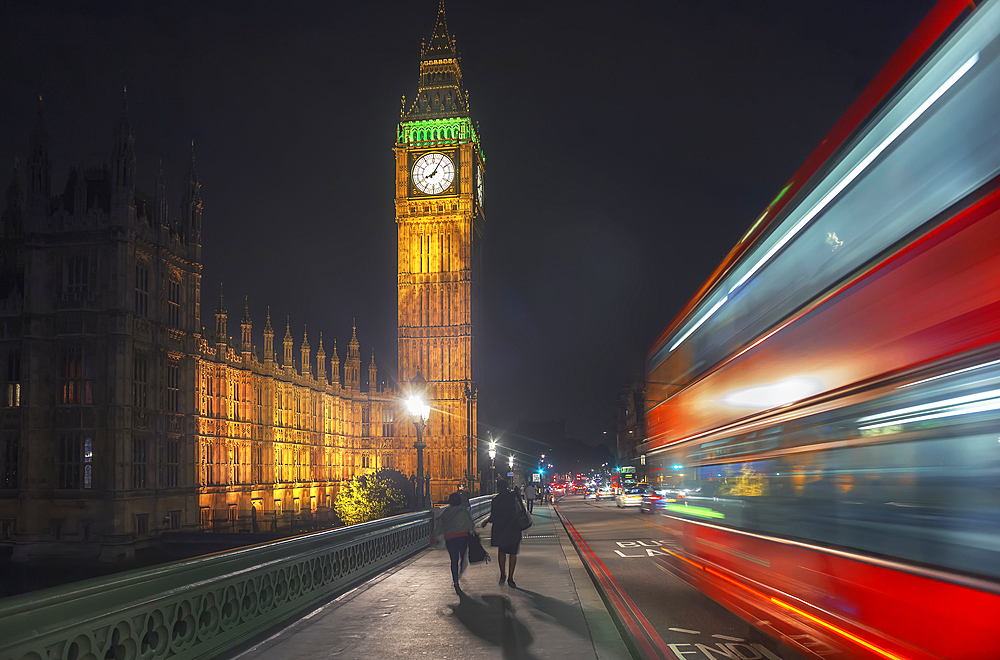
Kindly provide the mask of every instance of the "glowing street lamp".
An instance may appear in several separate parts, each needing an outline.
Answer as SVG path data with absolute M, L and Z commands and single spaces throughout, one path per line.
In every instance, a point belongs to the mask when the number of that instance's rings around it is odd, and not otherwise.
M 492 435 L 490 434 L 488 453 L 491 463 L 491 491 L 495 492 L 496 487 L 495 464 L 495 458 L 497 453 L 496 448 L 496 442 L 492 439 Z
M 417 506 L 421 508 L 426 505 L 429 498 L 425 492 L 423 461 L 423 451 L 426 446 L 422 438 L 423 431 L 426 426 L 430 411 L 430 407 L 416 391 L 405 401 L 407 410 L 411 416 L 416 430 L 417 439 L 413 447 L 417 450 L 417 480 L 419 496 Z M 416 385 L 423 385 L 424 380 L 419 374 L 411 381 Z

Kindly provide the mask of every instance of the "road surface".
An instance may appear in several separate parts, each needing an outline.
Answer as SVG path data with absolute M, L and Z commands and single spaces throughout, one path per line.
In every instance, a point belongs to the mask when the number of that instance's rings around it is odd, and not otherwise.
M 585 545 L 583 553 L 605 582 L 605 590 L 635 639 L 641 652 L 648 657 L 672 660 L 804 660 L 803 656 L 761 633 L 752 626 L 671 574 L 662 559 L 665 555 L 661 548 L 675 545 L 658 523 L 659 514 L 640 513 L 637 507 L 618 508 L 613 500 L 593 502 L 575 494 L 558 499 L 556 506 L 577 545 Z

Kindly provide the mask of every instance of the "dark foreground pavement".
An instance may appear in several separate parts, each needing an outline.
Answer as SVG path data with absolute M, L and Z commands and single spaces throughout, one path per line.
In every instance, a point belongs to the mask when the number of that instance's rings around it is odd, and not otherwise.
M 263 640 L 228 657 L 236 659 L 301 660 L 324 658 L 502 658 L 507 659 L 556 658 L 624 660 L 630 657 L 614 623 L 564 529 L 550 506 L 537 506 L 534 513 L 535 526 L 525 531 L 515 575 L 518 589 L 497 585 L 496 548 L 489 548 L 493 563 L 470 566 L 462 579 L 463 594 L 458 595 L 452 587 L 448 554 L 442 550 L 428 550 L 315 610 Z M 483 534 L 484 545 L 488 544 L 488 527 Z

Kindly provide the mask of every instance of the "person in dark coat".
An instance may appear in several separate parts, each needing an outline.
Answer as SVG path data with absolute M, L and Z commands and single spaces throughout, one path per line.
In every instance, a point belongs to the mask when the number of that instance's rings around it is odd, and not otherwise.
M 498 494 L 492 499 L 490 516 L 482 524 L 482 528 L 492 522 L 491 545 L 498 548 L 498 562 L 500 570 L 499 584 L 502 585 L 506 581 L 509 587 L 517 588 L 513 578 L 521 539 L 521 530 L 517 520 L 519 507 L 524 505 L 518 501 L 518 494 L 508 489 L 506 479 L 497 479 Z M 506 557 L 509 556 L 509 572 L 505 570 Z

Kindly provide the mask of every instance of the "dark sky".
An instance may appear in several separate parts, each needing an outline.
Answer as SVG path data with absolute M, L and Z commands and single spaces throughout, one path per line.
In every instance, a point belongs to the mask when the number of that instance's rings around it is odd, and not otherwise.
M 521 420 L 565 418 L 574 436 L 595 443 L 611 424 L 615 392 L 641 373 L 644 357 L 654 339 L 933 4 L 928 0 L 823 0 L 599 2 L 447 0 L 448 24 L 458 43 L 475 119 L 480 122 L 488 169 L 486 180 L 485 369 L 480 387 L 480 421 L 502 430 Z M 289 314 L 297 346 L 306 322 L 312 344 L 323 330 L 328 352 L 335 337 L 343 356 L 355 316 L 365 365 L 373 349 L 383 375 L 394 376 L 396 360 L 396 267 L 392 145 L 402 96 L 415 94 L 420 42 L 433 29 L 437 0 L 342 2 L 47 3 L 6 0 L 0 4 L 0 161 L 6 178 L 15 155 L 25 155 L 39 95 L 43 94 L 58 193 L 70 165 L 94 166 L 109 160 L 123 85 L 127 83 L 140 185 L 150 192 L 162 158 L 172 211 L 176 212 L 192 138 L 195 142 L 205 207 L 203 243 L 203 322 L 212 318 L 221 279 L 231 316 L 238 318 L 248 294 L 258 346 L 266 304 L 277 328 Z

